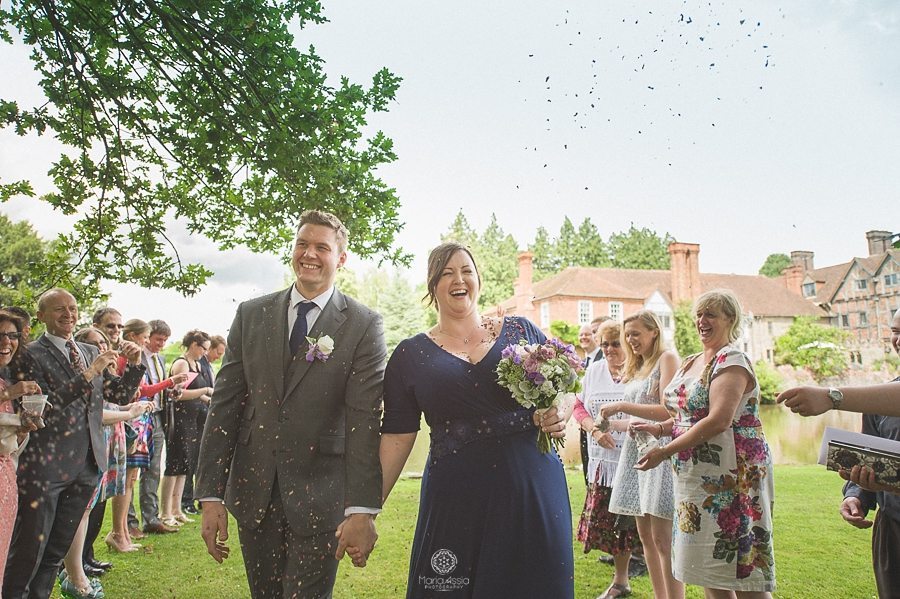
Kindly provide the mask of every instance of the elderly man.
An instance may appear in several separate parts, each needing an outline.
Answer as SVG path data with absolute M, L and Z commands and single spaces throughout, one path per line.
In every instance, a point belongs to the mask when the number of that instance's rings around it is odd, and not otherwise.
M 140 347 L 122 340 L 119 351 L 127 357 L 127 365 L 121 379 L 109 373 L 108 367 L 116 362 L 119 352 L 111 350 L 101 353 L 93 346 L 75 342 L 72 335 L 79 317 L 75 298 L 66 289 L 54 288 L 44 293 L 38 301 L 37 317 L 46 327 L 46 333 L 28 345 L 28 359 L 15 368 L 13 375 L 21 380 L 34 380 L 50 396 L 43 416 L 46 427 L 33 433 L 18 462 L 19 506 L 5 574 L 2 596 L 9 599 L 50 596 L 57 573 L 102 473 L 107 467 L 107 448 L 101 421 L 104 400 L 123 405 L 131 402 L 145 369 L 140 364 Z

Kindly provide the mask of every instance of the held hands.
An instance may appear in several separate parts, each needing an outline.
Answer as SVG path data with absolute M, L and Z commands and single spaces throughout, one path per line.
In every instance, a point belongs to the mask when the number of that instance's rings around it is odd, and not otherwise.
M 597 429 L 591 430 L 591 435 L 596 442 L 602 447 L 609 449 L 613 449 L 615 446 L 615 441 L 610 433 L 606 432 L 602 432 Z
M 338 543 L 335 558 L 339 560 L 343 558 L 345 553 L 350 556 L 352 562 L 355 567 L 365 567 L 368 558 L 375 546 L 378 536 L 374 524 L 374 516 L 370 514 L 358 513 L 347 516 L 338 526 L 335 533 Z
M 601 406 L 599 414 L 601 418 L 607 420 L 621 411 L 621 402 L 614 402 Z
M 226 543 L 228 539 L 228 526 L 227 513 L 223 503 L 216 500 L 202 501 L 202 509 L 201 536 L 206 544 L 208 552 L 214 560 L 221 564 L 229 556 L 230 550 Z
M 540 428 L 542 432 L 548 433 L 552 438 L 563 438 L 565 435 L 566 419 L 560 414 L 555 406 L 545 410 L 541 409 L 535 410 L 532 416 L 533 422 L 536 427 Z
M 5 392 L 4 401 L 15 399 L 27 395 L 34 395 L 42 393 L 40 386 L 35 381 L 21 381 L 6 388 Z
M 147 412 L 151 409 L 151 402 L 143 401 L 137 401 L 130 404 L 128 408 L 128 412 L 131 419 L 135 419 Z
M 108 350 L 101 353 L 97 356 L 88 368 L 84 371 L 83 376 L 89 381 L 96 377 L 101 375 L 109 366 L 115 364 L 119 355 L 116 350 Z
M 637 421 L 629 424 L 629 435 L 633 437 L 636 433 L 641 432 L 649 434 L 656 438 L 663 436 L 663 429 L 661 423 L 653 421 Z
M 884 491 L 882 492 L 900 493 L 896 488 L 887 486 L 876 482 L 875 473 L 870 467 L 856 465 L 849 470 L 843 468 L 839 471 L 839 475 L 845 480 L 849 481 L 868 491 L 875 492 Z
M 20 420 L 21 424 L 17 431 L 18 435 L 23 435 L 35 431 L 44 427 L 45 425 L 40 414 L 34 411 L 22 409 L 20 413 Z
M 186 382 L 188 377 L 188 373 L 182 373 L 171 376 L 169 379 L 173 386 Z
M 873 524 L 873 521 L 865 519 L 867 511 L 862 508 L 861 501 L 856 497 L 846 497 L 840 507 L 840 513 L 844 520 L 853 526 L 862 529 L 870 528 Z
M 831 409 L 833 404 L 828 395 L 828 390 L 825 388 L 809 386 L 797 387 L 786 390 L 779 394 L 776 399 L 777 403 L 782 403 L 793 412 L 805 416 L 813 416 L 821 414 Z
M 119 349 L 120 353 L 125 356 L 128 361 L 133 365 L 137 365 L 140 363 L 141 349 L 136 343 L 125 340 L 121 340 Z
M 642 471 L 647 471 L 652 469 L 659 465 L 664 460 L 668 458 L 663 449 L 659 447 L 655 447 L 649 451 L 635 464 L 634 469 Z

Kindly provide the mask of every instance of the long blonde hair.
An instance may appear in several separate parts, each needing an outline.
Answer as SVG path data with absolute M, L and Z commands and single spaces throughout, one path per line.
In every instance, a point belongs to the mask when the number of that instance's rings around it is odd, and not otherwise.
M 665 349 L 663 346 L 661 324 L 658 318 L 651 310 L 641 310 L 623 320 L 621 342 L 625 355 L 625 362 L 623 374 L 623 381 L 629 381 L 636 378 L 647 378 L 654 368 Z M 648 358 L 635 354 L 631 346 L 627 341 L 625 335 L 625 325 L 636 320 L 646 329 L 651 332 L 656 332 L 656 338 L 654 342 L 651 354 Z

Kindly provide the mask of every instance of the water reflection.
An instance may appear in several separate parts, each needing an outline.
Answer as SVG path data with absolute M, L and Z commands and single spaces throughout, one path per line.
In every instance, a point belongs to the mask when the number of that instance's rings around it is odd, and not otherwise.
M 818 453 L 824 428 L 828 426 L 859 432 L 861 424 L 861 414 L 846 412 L 831 412 L 815 417 L 803 418 L 780 406 L 768 405 L 761 407 L 761 415 L 766 436 L 776 464 L 816 464 Z M 404 471 L 410 473 L 421 473 L 427 460 L 429 445 L 429 430 L 424 421 Z M 563 460 L 568 466 L 580 463 L 577 428 L 570 422 L 570 429 L 567 436 L 566 447 L 563 451 Z

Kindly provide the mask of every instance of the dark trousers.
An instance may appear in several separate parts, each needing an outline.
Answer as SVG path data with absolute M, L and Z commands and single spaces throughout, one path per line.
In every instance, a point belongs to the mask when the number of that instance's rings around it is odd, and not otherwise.
M 879 509 L 876 514 L 872 539 L 873 566 L 879 599 L 900 599 L 900 521 L 886 515 Z
M 151 455 L 148 468 L 141 470 L 139 482 L 139 504 L 144 527 L 159 522 L 158 490 L 160 482 L 162 463 L 162 454 L 165 443 L 165 431 L 163 427 L 163 411 L 152 413 L 152 423 L 153 455 Z M 139 524 L 132 502 L 129 506 L 128 527 L 138 528 Z
M 4 599 L 45 599 L 50 596 L 60 567 L 91 498 L 100 480 L 100 471 L 89 451 L 85 467 L 71 480 L 50 482 L 29 480 L 26 475 L 19 478 L 19 506 L 6 568 L 2 595 Z
M 106 505 L 106 501 L 98 501 L 90 513 L 87 525 L 85 541 L 83 549 L 82 562 L 87 563 L 95 559 L 93 545 L 100 533 L 104 521 Z
M 339 561 L 335 559 L 336 542 L 333 529 L 311 536 L 301 536 L 294 533 L 286 519 L 276 481 L 268 510 L 263 520 L 256 529 L 238 526 L 239 536 L 252 597 L 256 599 L 331 599 Z
M 186 477 L 184 490 L 181 499 L 181 504 L 182 508 L 190 506 L 194 506 L 193 479 L 198 467 L 198 460 L 194 459 L 190 465 L 190 471 Z M 200 407 L 197 413 L 197 418 L 198 430 L 202 436 L 209 410 L 208 404 L 201 402 Z M 200 456 L 197 453 L 197 458 Z

